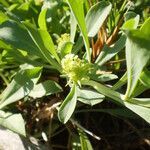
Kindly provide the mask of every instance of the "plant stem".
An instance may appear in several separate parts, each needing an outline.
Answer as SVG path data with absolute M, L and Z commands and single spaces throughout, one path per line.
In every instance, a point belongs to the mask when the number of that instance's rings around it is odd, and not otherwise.
M 119 11 L 121 13 L 123 11 L 128 0 L 124 0 L 124 1 Z
M 9 83 L 9 82 L 5 76 L 0 72 L 0 76 L 8 87 Z
M 85 80 L 81 82 L 83 86 L 84 85 L 88 85 L 91 86 L 95 89 L 100 93 L 116 101 L 116 102 L 121 104 L 124 105 L 123 98 L 124 100 L 124 95 L 120 93 L 115 91 L 108 87 L 104 85 L 103 85 L 100 83 L 90 80 L 88 81 Z
M 111 61 L 107 63 L 106 62 L 106 66 L 108 64 L 113 64 L 126 61 L 126 59 L 121 59 L 119 60 Z
M 88 0 L 90 7 L 92 6 L 92 1 L 90 0 Z
M 110 46 L 115 40 L 117 36 L 121 26 L 123 23 L 124 17 L 123 17 L 119 20 L 118 24 L 114 30 L 111 36 L 107 39 L 106 44 Z
M 75 125 L 86 133 L 98 140 L 100 140 L 102 139 L 98 136 L 94 134 L 88 130 L 86 129 L 82 126 L 76 121 L 72 119 L 69 120 Z

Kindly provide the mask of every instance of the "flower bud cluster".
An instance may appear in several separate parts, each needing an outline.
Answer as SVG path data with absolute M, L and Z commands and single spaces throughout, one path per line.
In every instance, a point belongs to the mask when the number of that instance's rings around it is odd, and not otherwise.
M 70 42 L 70 35 L 66 33 L 64 34 L 62 34 L 60 38 L 59 37 L 57 41 L 58 47 L 57 48 L 58 52 L 60 52 L 64 45 L 68 42 Z
M 69 83 L 72 82 L 76 83 L 80 85 L 81 80 L 86 79 L 86 80 L 90 78 L 89 77 L 88 75 L 90 70 L 90 64 L 85 61 L 86 60 L 80 60 L 82 59 L 78 58 L 78 56 L 73 54 L 69 54 L 67 55 L 62 59 L 61 63 L 64 75 L 66 75 L 68 78 L 69 79 Z

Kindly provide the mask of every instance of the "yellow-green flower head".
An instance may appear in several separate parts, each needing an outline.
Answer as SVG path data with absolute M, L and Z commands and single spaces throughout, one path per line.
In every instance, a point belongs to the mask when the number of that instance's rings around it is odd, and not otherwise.
M 86 60 L 80 60 L 82 59 L 78 58 L 78 56 L 73 54 L 68 54 L 62 59 L 61 63 L 63 71 L 64 74 L 68 77 L 69 81 L 69 83 L 72 82 L 78 83 L 80 86 L 80 81 L 84 79 L 89 79 L 89 76 L 88 76 L 90 69 L 90 64 L 85 61 Z
M 59 39 L 58 37 L 57 44 L 58 42 L 58 46 L 57 50 L 60 51 L 64 45 L 68 42 L 70 42 L 70 35 L 66 33 L 64 35 L 63 33 Z

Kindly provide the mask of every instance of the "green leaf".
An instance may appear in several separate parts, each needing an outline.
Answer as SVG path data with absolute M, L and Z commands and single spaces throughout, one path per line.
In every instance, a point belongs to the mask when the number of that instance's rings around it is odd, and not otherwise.
M 23 98 L 28 95 L 33 88 L 34 86 L 34 84 L 36 84 L 40 76 L 41 72 L 41 67 L 36 67 L 32 69 L 22 70 L 17 73 L 12 81 L 4 91 L 1 96 L 0 105 L 0 109 L 1 109 L 6 106 Z
M 72 141 L 71 139 L 72 146 L 72 150 L 93 150 L 92 146 L 89 139 L 88 138 L 85 132 L 79 128 L 78 129 L 78 134 L 76 134 L 72 133 Z
M 25 64 L 24 63 L 30 64 L 34 66 L 42 66 L 43 65 L 42 62 L 38 62 L 35 60 L 34 59 L 34 58 L 28 56 L 28 55 L 21 53 L 23 52 L 14 48 L 12 49 L 7 47 L 9 46 L 7 44 L 6 46 L 4 45 L 1 47 L 6 48 L 4 55 L 3 53 L 3 58 L 9 59 L 13 59 L 16 63 L 17 62 Z
M 21 4 L 17 9 L 21 11 L 19 12 L 23 11 L 24 12 L 28 12 L 29 11 L 29 7 L 30 3 L 29 2 L 25 2 Z
M 40 13 L 38 19 L 38 24 L 40 28 L 40 29 L 44 30 L 48 30 L 47 29 L 46 19 L 47 9 L 43 9 Z
M 149 88 L 145 86 L 139 81 L 137 84 L 137 85 L 132 94 L 132 97 L 135 97 L 139 95 L 143 92 Z M 116 90 L 121 87 L 125 84 L 127 83 L 127 72 L 125 72 L 125 73 L 115 85 L 113 85 L 112 90 Z
M 35 28 L 30 24 L 26 22 L 24 23 L 28 32 L 32 39 L 35 43 L 38 48 L 38 50 L 42 57 L 46 60 L 52 65 L 59 71 L 61 70 L 61 68 L 59 64 L 53 59 L 53 56 L 51 56 L 50 51 L 54 56 L 55 57 L 56 57 L 59 62 L 59 57 L 58 57 L 56 52 L 54 46 L 53 42 L 48 32 L 43 30 L 38 30 Z
M 80 138 L 81 148 L 81 150 L 93 150 L 92 146 L 90 142 L 90 141 L 86 135 L 86 133 L 80 129 L 78 129 L 79 134 Z
M 9 17 L 1 11 L 0 12 L 0 24 L 4 22 L 9 19 Z
M 43 42 L 44 46 L 52 55 L 53 56 L 55 57 L 58 62 L 60 62 L 60 58 L 58 56 L 56 51 L 55 46 L 51 37 L 49 33 L 45 30 L 39 30 L 41 29 L 38 30 L 42 40 L 41 42 Z M 46 51 L 45 49 L 45 54 L 47 54 Z M 44 50 L 43 51 L 44 53 Z
M 88 32 L 88 36 L 90 37 L 94 37 L 98 32 L 98 31 L 103 24 L 110 12 L 112 7 L 111 3 L 104 1 L 102 1 L 98 3 L 91 7 L 86 16 L 86 24 Z
M 118 76 L 114 74 L 103 73 L 105 74 L 92 74 L 90 77 L 91 79 L 97 81 L 101 82 L 105 82 L 113 80 L 118 78 Z
M 63 102 L 59 109 L 58 113 L 58 117 L 61 122 L 65 123 L 69 120 L 75 109 L 77 100 L 77 93 L 76 89 L 77 91 L 76 87 L 77 88 L 75 84 L 73 84 L 73 87 L 72 87 L 70 92 L 66 98 Z
M 126 102 L 125 101 L 125 106 L 132 111 L 141 117 L 150 124 L 150 109 L 145 107 L 140 106 L 132 103 Z
M 2 126 L 7 128 L 8 129 L 13 131 L 21 135 L 26 136 L 25 129 L 25 123 L 23 119 L 21 114 L 14 114 L 7 112 L 1 111 L 0 109 L 0 125 L 2 125 Z
M 60 52 L 61 58 L 62 58 L 66 55 L 71 53 L 73 45 L 73 43 L 69 42 L 65 42 L 62 46 Z
M 132 93 L 134 90 L 136 86 L 141 73 L 143 69 L 146 65 L 150 59 L 150 47 L 149 49 L 150 38 L 146 35 L 148 35 L 148 33 L 146 34 L 143 32 L 144 28 L 144 27 L 140 30 L 136 30 L 126 31 L 127 36 L 126 49 L 126 54 L 127 68 L 128 84 L 126 94 L 126 99 L 128 99 L 128 97 L 131 97 Z M 150 28 L 148 31 L 150 32 Z
M 91 86 L 99 92 L 104 95 L 112 99 L 109 99 L 116 103 L 120 104 L 127 107 L 129 109 L 141 117 L 146 121 L 149 123 L 150 123 L 150 109 L 145 107 L 141 106 L 138 105 L 124 100 L 125 97 L 122 94 L 111 89 L 110 88 L 103 85 L 94 81 L 89 80 L 91 81 L 82 81 L 83 86 L 84 85 L 87 85 Z
M 77 22 L 82 34 L 84 41 L 86 49 L 87 57 L 89 62 L 91 62 L 90 49 L 88 38 L 87 33 L 86 25 L 84 17 L 83 2 L 83 0 L 80 0 L 80 2 L 77 0 L 68 0 L 68 3 L 73 14 L 76 19 Z
M 97 82 L 90 80 L 86 81 L 88 80 L 84 80 L 81 82 L 83 85 L 87 85 L 91 86 L 100 93 L 108 97 L 112 98 L 114 102 L 118 103 L 123 105 L 125 103 L 123 101 L 124 95 L 120 93 L 115 91 L 108 87 Z
M 81 150 L 80 137 L 78 134 L 73 134 L 72 132 L 71 145 L 72 150 Z
M 140 17 L 139 16 L 138 14 L 137 16 L 128 20 L 123 24 L 122 29 L 127 30 L 127 29 L 131 30 L 132 29 L 136 29 L 138 26 Z
M 75 18 L 71 12 L 70 17 L 70 29 L 71 27 L 70 32 L 70 39 L 72 40 L 70 40 L 73 44 L 74 42 L 74 40 L 76 32 L 77 26 L 77 22 Z
M 138 82 L 131 96 L 132 97 L 136 97 L 141 94 L 149 88 L 143 84 L 142 83 L 139 79 Z
M 0 0 L 0 4 L 1 2 L 5 7 L 9 7 L 9 3 L 7 1 L 1 0 Z
M 39 51 L 38 53 L 38 48 L 35 44 L 33 40 L 31 38 L 27 31 L 27 30 L 24 29 L 22 25 L 17 23 L 13 21 L 8 21 L 4 22 L 1 26 L 0 24 L 0 39 L 8 44 L 10 44 L 10 45 L 22 50 L 25 50 L 31 54 L 37 54 L 35 55 L 40 56 Z
M 125 13 L 124 18 L 125 22 L 136 17 L 138 15 L 136 13 L 132 11 L 129 11 Z
M 149 88 L 150 88 L 150 71 L 146 69 L 143 69 L 145 70 L 141 73 L 140 78 L 141 83 L 145 86 Z
M 83 39 L 80 35 L 77 41 L 76 41 L 73 47 L 72 52 L 73 54 L 77 54 L 82 48 L 84 44 Z
M 131 98 L 133 99 L 129 99 L 128 101 L 135 104 L 146 107 L 150 108 L 150 98 Z
M 83 103 L 87 104 L 92 106 L 102 102 L 104 100 L 105 96 L 95 91 L 90 89 L 87 89 L 83 88 L 85 89 L 81 88 L 83 89 L 77 88 L 77 99 Z
M 44 44 L 44 43 L 43 39 L 38 31 L 32 27 L 28 25 L 29 26 L 25 28 L 25 26 L 19 23 L 17 23 L 13 21 L 7 21 L 0 25 L 0 39 L 4 42 L 8 44 L 17 49 L 19 49 L 24 50 L 28 52 L 28 54 L 35 55 L 47 61 L 51 64 L 58 70 L 60 71 L 61 69 L 60 65 L 54 60 Z M 46 41 L 50 42 L 49 38 L 48 40 L 47 38 Z M 46 35 L 48 34 L 43 34 Z
M 113 85 L 112 90 L 116 90 L 124 85 L 127 81 L 127 72 L 124 73 L 124 74 L 117 83 Z
M 34 86 L 34 87 L 29 94 L 29 96 L 34 98 L 34 99 L 43 97 L 44 96 L 45 96 L 57 93 L 62 91 L 62 89 L 55 81 L 47 80 L 47 81 L 40 83 Z
M 109 47 L 106 45 L 104 45 L 104 47 L 100 54 L 96 60 L 96 63 L 101 66 L 113 57 L 121 50 L 125 47 L 126 36 L 124 35 L 122 35 L 119 39 L 114 45 L 113 47 Z
M 143 24 L 141 27 L 142 34 L 143 33 L 147 35 L 147 39 L 148 37 L 150 40 L 150 31 L 149 27 L 150 23 L 150 16 Z

